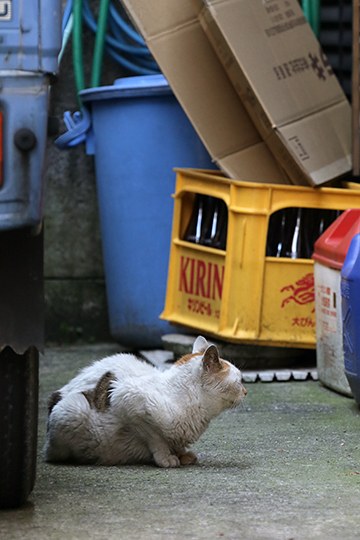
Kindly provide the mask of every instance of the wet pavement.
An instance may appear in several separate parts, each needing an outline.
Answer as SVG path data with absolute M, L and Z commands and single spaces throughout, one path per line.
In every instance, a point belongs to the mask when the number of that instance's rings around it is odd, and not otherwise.
M 200 460 L 196 466 L 169 470 L 148 466 L 109 467 L 54 465 L 44 462 L 42 454 L 46 424 L 46 403 L 48 394 L 69 380 L 79 369 L 95 359 L 120 350 L 116 344 L 48 348 L 41 358 L 39 444 L 37 475 L 35 488 L 26 506 L 17 510 L 0 512 L 0 538 L 5 540 L 18 539 L 50 540 L 55 539 L 155 539 L 282 539 L 360 539 L 360 413 L 354 401 L 329 390 L 315 380 L 264 383 L 260 381 L 247 384 L 248 396 L 240 408 L 226 412 L 212 423 L 195 447 Z

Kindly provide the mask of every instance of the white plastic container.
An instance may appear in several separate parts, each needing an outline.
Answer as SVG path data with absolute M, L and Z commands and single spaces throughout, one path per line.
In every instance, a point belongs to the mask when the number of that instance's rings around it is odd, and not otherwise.
M 345 374 L 342 329 L 341 298 L 341 271 L 350 242 L 354 235 L 360 232 L 360 209 L 350 209 L 342 213 L 326 230 L 315 243 L 313 256 L 314 265 L 316 325 L 316 335 L 317 365 L 319 380 L 326 386 L 338 392 L 351 397 L 352 393 Z

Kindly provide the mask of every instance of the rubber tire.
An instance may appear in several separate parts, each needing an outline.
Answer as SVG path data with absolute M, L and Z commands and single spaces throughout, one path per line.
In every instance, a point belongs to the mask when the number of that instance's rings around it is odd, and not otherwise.
M 0 502 L 0 508 L 16 508 L 25 503 L 34 486 L 36 473 L 37 436 L 38 414 L 38 390 L 39 356 L 37 348 L 30 348 L 23 354 L 17 354 L 9 346 L 0 352 Z

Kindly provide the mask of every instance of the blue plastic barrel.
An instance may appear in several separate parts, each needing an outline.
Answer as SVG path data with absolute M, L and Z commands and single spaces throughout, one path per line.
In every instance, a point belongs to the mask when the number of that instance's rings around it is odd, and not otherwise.
M 91 108 L 93 135 L 87 138 L 94 154 L 97 184 L 110 329 L 111 335 L 122 344 L 133 347 L 154 347 L 161 344 L 161 335 L 174 331 L 174 327 L 158 318 L 164 308 L 171 232 L 173 202 L 171 196 L 175 189 L 175 178 L 174 167 L 214 168 L 209 155 L 173 94 L 165 78 L 161 75 L 123 78 L 115 81 L 114 85 L 84 90 L 80 93 L 84 103 Z
M 354 397 L 358 405 L 360 405 L 360 234 L 356 234 L 353 238 L 350 244 L 341 273 L 342 320 L 343 322 L 343 344 L 345 368 L 345 373 Z

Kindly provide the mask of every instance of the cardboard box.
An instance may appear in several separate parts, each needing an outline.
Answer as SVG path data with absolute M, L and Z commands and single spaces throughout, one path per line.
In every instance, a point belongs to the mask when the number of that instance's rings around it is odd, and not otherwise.
M 139 0 L 124 0 L 123 4 L 146 42 L 181 105 L 210 154 L 218 166 L 231 177 L 257 182 L 289 183 L 289 179 L 272 155 L 256 129 L 199 22 L 198 15 L 203 6 L 201 0 Z
M 204 0 L 205 7 L 200 14 L 200 22 L 228 73 L 238 94 L 265 141 L 294 183 L 307 183 L 314 186 L 323 184 L 351 170 L 351 108 L 315 36 L 305 18 L 297 0 Z

